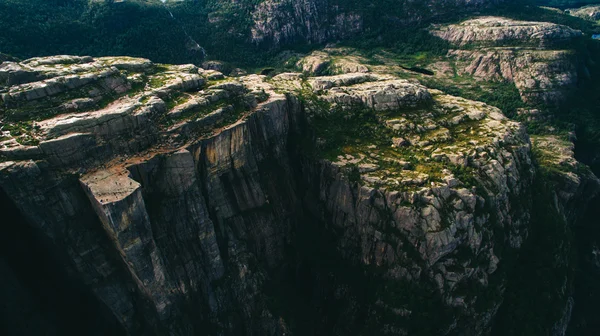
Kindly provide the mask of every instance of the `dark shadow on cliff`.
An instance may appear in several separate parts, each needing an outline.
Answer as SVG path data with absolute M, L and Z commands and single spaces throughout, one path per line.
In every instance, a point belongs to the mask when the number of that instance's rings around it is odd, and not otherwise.
M 573 295 L 575 303 L 573 313 L 567 335 L 578 336 L 596 335 L 600 329 L 600 321 L 598 317 L 600 314 L 600 284 L 598 280 L 600 275 L 600 196 L 597 196 L 590 205 L 587 212 L 581 221 L 574 228 L 577 257 L 577 266 L 575 274 L 574 295 Z
M 0 232 L 0 334 L 7 335 L 116 335 L 124 335 L 113 316 L 108 313 L 92 294 L 68 274 L 65 266 L 54 252 L 50 242 L 29 225 L 24 217 L 4 192 L 0 189 L 0 213 L 2 217 L 2 232 Z
M 556 208 L 552 193 L 551 177 L 545 176 L 543 171 L 539 170 L 534 185 L 534 189 L 529 236 L 519 253 L 515 266 L 508 270 L 508 278 L 504 301 L 495 320 L 492 334 L 497 336 L 506 335 L 540 336 L 558 334 L 555 329 L 567 326 L 559 324 L 565 313 L 564 309 L 569 299 L 573 276 L 573 268 L 572 234 L 564 219 Z

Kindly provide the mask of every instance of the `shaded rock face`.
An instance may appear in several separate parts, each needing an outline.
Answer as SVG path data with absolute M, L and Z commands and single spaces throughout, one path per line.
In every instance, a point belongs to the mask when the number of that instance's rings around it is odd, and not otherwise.
M 455 61 L 457 74 L 469 75 L 484 80 L 513 82 L 519 91 L 523 101 L 530 103 L 555 104 L 564 101 L 565 95 L 574 89 L 578 82 L 577 56 L 574 51 L 563 48 L 565 44 L 582 35 L 580 31 L 552 23 L 516 21 L 498 17 L 486 17 L 464 21 L 455 25 L 432 27 L 432 33 L 454 44 L 458 49 L 449 51 L 447 56 Z
M 533 146 L 542 153 L 543 157 L 547 160 L 546 164 L 561 168 L 561 173 L 556 173 L 554 179 L 557 187 L 555 191 L 556 202 L 567 223 L 577 223 L 581 216 L 585 213 L 587 206 L 596 196 L 600 191 L 600 180 L 588 169 L 584 169 L 581 165 L 575 158 L 574 150 L 575 146 L 572 142 L 553 136 L 536 136 L 532 138 Z
M 8 116 L 2 124 L 12 126 L 1 141 L 0 189 L 15 205 L 25 224 L 49 242 L 49 248 L 77 284 L 88 291 L 98 306 L 127 334 L 170 335 L 287 335 L 309 331 L 337 335 L 412 334 L 427 324 L 431 334 L 448 334 L 465 330 L 477 334 L 489 329 L 503 298 L 505 277 L 499 265 L 509 264 L 528 234 L 530 188 L 533 175 L 529 138 L 520 124 L 507 120 L 497 108 L 430 90 L 416 82 L 388 76 L 357 73 L 304 80 L 297 74 L 285 74 L 269 78 L 253 75 L 214 81 L 207 78 L 214 74 L 190 65 L 158 66 L 141 59 L 104 58 L 79 61 L 58 57 L 10 64 L 5 73 L 24 68 L 33 75 L 3 90 L 3 108 Z M 357 110 L 374 117 L 369 124 L 383 134 L 383 143 L 355 143 L 338 149 L 320 119 L 350 122 Z M 98 95 L 80 109 L 64 109 L 64 102 L 89 97 L 91 91 Z M 33 123 L 27 119 L 42 103 L 47 107 Z M 112 90 L 101 78 L 108 78 L 127 90 Z M 432 313 L 439 317 L 439 322 L 422 324 Z M 111 74 L 85 82 L 98 72 Z
M 276 45 L 297 40 L 302 40 L 312 43 L 321 43 L 331 39 L 348 37 L 363 30 L 363 21 L 360 14 L 341 10 L 327 1 L 312 0 L 294 1 L 267 0 L 260 3 L 254 10 L 252 14 L 253 25 L 251 33 L 252 42 L 259 43 L 265 42 Z
M 489 45 L 499 45 L 517 41 L 522 44 L 530 43 L 536 46 L 543 46 L 558 42 L 571 40 L 572 38 L 583 35 L 582 33 L 569 27 L 545 22 L 535 22 L 519 21 L 498 17 L 481 17 L 461 22 L 458 24 L 441 27 L 432 33 L 459 46 L 488 44 Z
M 253 25 L 251 29 L 251 40 L 255 43 L 265 43 L 273 46 L 293 42 L 305 42 L 316 44 L 346 38 L 362 31 L 374 22 L 365 22 L 365 16 L 370 17 L 384 18 L 392 24 L 409 24 L 427 20 L 433 17 L 443 15 L 458 8 L 462 10 L 473 10 L 501 2 L 485 0 L 433 0 L 417 3 L 410 1 L 401 1 L 378 4 L 383 7 L 394 6 L 385 12 L 376 11 L 371 13 L 376 7 L 370 2 L 358 1 L 353 3 L 349 3 L 327 0 L 304 0 L 300 1 L 282 0 L 265 0 L 255 6 L 251 15 Z

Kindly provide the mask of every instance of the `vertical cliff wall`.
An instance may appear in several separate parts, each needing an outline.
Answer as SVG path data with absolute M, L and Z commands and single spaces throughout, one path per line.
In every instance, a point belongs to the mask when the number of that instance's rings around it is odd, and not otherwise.
M 483 333 L 489 331 L 505 297 L 508 276 L 529 233 L 532 210 L 532 185 L 535 174 L 529 137 L 521 125 L 504 117 L 495 107 L 449 95 L 394 76 L 358 73 L 305 79 L 299 74 L 283 74 L 270 78 L 254 75 L 233 79 L 189 65 L 169 66 L 132 58 L 83 58 L 63 56 L 5 64 L 2 75 L 12 83 L 1 95 L 10 130 L 3 132 L 0 185 L 3 195 L 15 205 L 10 225 L 26 227 L 25 244 L 35 243 L 34 236 L 44 240 L 43 249 L 89 298 L 90 311 L 105 312 L 106 326 L 133 335 L 193 335 L 201 332 L 211 335 L 275 335 L 304 334 L 365 335 Z

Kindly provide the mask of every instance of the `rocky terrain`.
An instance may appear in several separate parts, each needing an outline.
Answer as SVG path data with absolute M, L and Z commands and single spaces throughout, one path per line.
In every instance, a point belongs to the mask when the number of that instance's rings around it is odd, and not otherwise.
M 409 1 L 381 2 L 380 6 L 370 6 L 370 2 L 360 1 L 348 3 L 333 1 L 326 1 L 306 0 L 300 1 L 282 0 L 268 0 L 259 2 L 252 12 L 252 22 L 251 37 L 253 42 L 274 45 L 294 41 L 302 41 L 310 43 L 321 43 L 349 37 L 381 23 L 381 19 L 392 25 L 405 25 L 416 24 L 429 20 L 433 17 L 445 15 L 458 8 L 462 10 L 475 10 L 483 8 L 502 2 L 495 0 L 485 0 L 467 1 L 463 0 L 423 1 L 417 3 Z M 386 8 L 386 12 L 381 12 L 381 8 Z
M 319 307 L 318 314 L 330 314 L 331 322 L 313 326 L 319 332 L 368 334 L 375 325 L 380 334 L 412 333 L 435 310 L 442 319 L 429 331 L 448 334 L 458 329 L 478 333 L 489 329 L 502 301 L 506 278 L 499 265 L 509 266 L 528 234 L 531 187 L 534 174 L 529 139 L 522 126 L 505 118 L 499 109 L 432 90 L 415 82 L 387 75 L 354 73 L 329 77 L 306 78 L 290 72 L 270 78 L 254 75 L 233 79 L 189 65 L 175 66 L 156 64 L 144 59 L 59 56 L 2 63 L 0 79 L 8 85 L 2 94 L 4 112 L 0 187 L 4 197 L 16 206 L 10 225 L 30 225 L 56 252 L 54 262 L 94 295 L 96 304 L 105 308 L 116 325 L 127 333 L 190 335 L 204 329 L 213 334 L 289 334 L 299 330 L 298 322 L 315 311 L 280 307 L 298 290 L 310 291 L 304 304 Z M 298 288 L 286 288 L 281 273 L 308 279 L 310 284 L 293 282 Z M 319 260 L 346 264 L 345 274 L 314 264 Z
M 570 15 L 593 21 L 599 21 L 600 19 L 600 5 L 588 5 L 590 6 L 586 6 L 579 8 L 566 9 L 565 12 L 569 14 Z
M 7 56 L 0 59 L 0 210 L 5 222 L 0 240 L 0 328 L 9 334 L 172 335 L 540 335 L 593 334 L 600 237 L 595 224 L 600 180 L 575 157 L 581 127 L 563 122 L 557 108 L 569 103 L 593 74 L 594 64 L 575 44 L 589 38 L 582 31 L 555 23 L 482 16 L 451 24 L 435 24 L 420 32 L 443 53 L 402 54 L 402 48 L 365 50 L 333 44 L 304 53 L 289 51 L 278 54 L 276 66 L 254 71 L 216 61 L 174 65 L 133 57 L 48 56 L 19 60 Z M 221 33 L 268 49 L 292 43 L 319 44 L 372 30 L 374 13 L 359 1 L 269 1 L 208 4 L 207 24 L 222 28 L 233 22 L 245 22 Z M 403 2 L 377 18 L 380 24 L 415 25 L 463 7 L 476 11 L 498 1 L 438 1 L 425 3 Z
M 572 50 L 563 49 L 566 42 L 581 36 L 581 32 L 566 26 L 541 22 L 523 22 L 495 17 L 487 17 L 470 20 L 454 25 L 435 27 L 431 33 L 450 42 L 459 49 L 450 50 L 447 57 L 454 60 L 457 74 L 466 75 L 485 80 L 514 82 L 524 102 L 551 104 L 564 100 L 564 95 L 575 88 L 578 82 L 578 75 L 576 55 Z

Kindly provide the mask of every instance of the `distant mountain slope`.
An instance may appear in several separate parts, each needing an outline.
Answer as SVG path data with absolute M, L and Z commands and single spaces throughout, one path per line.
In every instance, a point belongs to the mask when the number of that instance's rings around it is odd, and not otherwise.
M 318 44 L 338 40 L 366 30 L 371 32 L 396 26 L 410 26 L 431 21 L 446 21 L 459 14 L 507 1 L 497 0 L 438 0 L 418 1 L 380 0 L 376 1 L 356 0 L 329 0 L 201 1 L 168 1 L 165 5 L 158 0 L 93 1 L 75 0 L 5 0 L 0 2 L 0 51 L 23 58 L 35 56 L 59 54 L 120 55 L 142 56 L 164 63 L 200 62 L 203 54 L 190 47 L 190 39 L 197 41 L 212 58 L 250 62 L 262 59 L 257 51 L 290 44 Z

